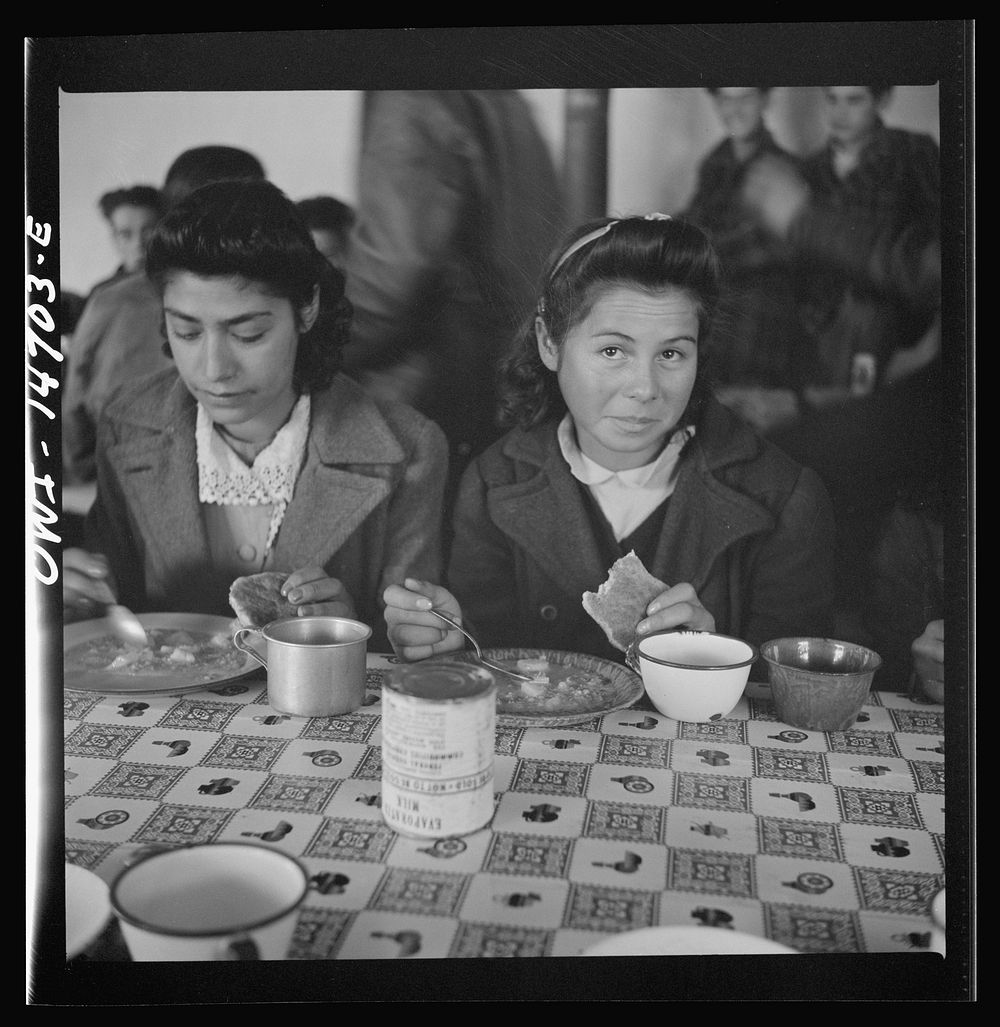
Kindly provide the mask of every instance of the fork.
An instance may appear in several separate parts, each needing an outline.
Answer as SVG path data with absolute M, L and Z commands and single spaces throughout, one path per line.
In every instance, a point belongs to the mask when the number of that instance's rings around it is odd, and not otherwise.
M 480 646 L 475 638 L 464 628 L 453 619 L 440 611 L 432 608 L 430 612 L 453 628 L 462 633 L 471 643 L 474 649 L 478 662 L 491 670 L 502 673 L 521 681 L 530 682 L 535 679 L 493 663 L 484 657 Z

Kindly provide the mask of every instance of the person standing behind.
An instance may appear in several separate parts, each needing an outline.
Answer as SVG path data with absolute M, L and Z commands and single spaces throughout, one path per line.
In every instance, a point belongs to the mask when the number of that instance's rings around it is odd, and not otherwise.
M 708 233 L 724 267 L 725 289 L 711 337 L 704 342 L 719 400 L 763 430 L 781 419 L 794 398 L 795 356 L 799 335 L 787 246 L 767 229 L 744 195 L 748 174 L 775 167 L 787 174 L 797 173 L 797 160 L 777 143 L 764 122 L 772 87 L 712 87 L 708 89 L 726 135 L 700 163 L 694 196 L 680 216 L 697 224 Z
M 943 443 L 941 372 L 940 166 L 938 146 L 929 135 L 886 126 L 882 118 L 892 96 L 891 85 L 829 86 L 824 91 L 828 128 L 827 143 L 803 163 L 803 178 L 759 177 L 747 187 L 766 223 L 794 249 L 800 312 L 807 343 L 796 415 L 769 435 L 772 440 L 796 459 L 818 471 L 830 491 L 838 523 L 841 575 L 841 611 L 847 632 L 870 596 L 873 551 L 879 526 L 901 490 L 924 487 L 939 459 Z
M 104 405 L 120 384 L 171 365 L 164 351 L 163 316 L 160 295 L 139 267 L 90 294 L 68 347 L 68 365 L 62 405 L 64 483 L 89 486 L 95 479 L 96 426 Z M 166 211 L 200 185 L 220 179 L 265 178 L 264 169 L 255 155 L 233 147 L 212 145 L 189 149 L 177 157 L 167 172 L 162 194 L 163 206 Z
M 306 223 L 309 229 L 317 248 L 334 267 L 343 268 L 351 228 L 355 220 L 354 211 L 349 205 L 332 196 L 319 195 L 297 201 L 296 207 Z
M 499 355 L 532 307 L 532 285 L 563 226 L 562 204 L 552 160 L 525 100 L 516 90 L 374 91 L 365 95 L 355 223 L 346 264 L 347 294 L 355 310 L 351 344 L 345 354 L 345 368 L 374 395 L 406 400 L 442 427 L 449 440 L 452 476 L 456 478 L 470 457 L 497 437 L 495 367 Z
M 870 393 L 929 363 L 938 354 L 940 299 L 940 167 L 938 146 L 930 135 L 887 126 L 882 117 L 892 97 L 892 85 L 830 86 L 824 90 L 828 131 L 827 142 L 802 163 L 803 180 L 758 176 L 748 187 L 754 206 L 771 229 L 794 248 L 800 295 L 800 317 L 813 346 L 802 398 L 808 408 L 827 408 Z
M 101 195 L 98 206 L 110 230 L 112 245 L 120 261 L 113 274 L 98 281 L 84 296 L 64 289 L 60 296 L 61 318 L 60 324 L 64 350 L 68 347 L 87 302 L 94 291 L 142 268 L 144 260 L 146 242 L 162 212 L 162 205 L 159 190 L 149 185 L 136 185 L 128 188 L 111 190 Z
M 99 202 L 100 209 L 109 227 L 113 246 L 119 258 L 119 264 L 113 275 L 99 283 L 94 288 L 125 275 L 141 270 L 144 265 L 146 244 L 162 212 L 162 203 L 159 190 L 150 185 L 136 185 L 129 188 L 113 190 L 102 195 Z

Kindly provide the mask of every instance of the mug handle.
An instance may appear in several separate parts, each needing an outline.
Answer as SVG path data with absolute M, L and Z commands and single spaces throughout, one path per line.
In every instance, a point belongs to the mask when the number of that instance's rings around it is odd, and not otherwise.
M 249 935 L 241 934 L 229 940 L 225 945 L 223 958 L 227 960 L 246 961 L 253 961 L 260 960 L 260 954 L 257 945 Z
M 245 627 L 241 627 L 235 633 L 233 637 L 233 643 L 235 647 L 251 656 L 262 666 L 267 669 L 266 659 L 261 656 L 259 652 L 243 640 L 245 635 L 252 633 L 257 634 L 262 634 L 258 629 Z

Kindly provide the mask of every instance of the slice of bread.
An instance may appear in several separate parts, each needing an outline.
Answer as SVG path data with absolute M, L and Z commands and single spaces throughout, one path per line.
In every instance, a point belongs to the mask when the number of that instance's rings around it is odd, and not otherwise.
M 230 587 L 229 602 L 239 621 L 244 627 L 261 628 L 272 621 L 297 615 L 297 609 L 279 590 L 288 576 L 284 573 L 272 572 L 261 572 L 235 579 Z
M 650 574 L 636 554 L 633 550 L 613 564 L 605 581 L 596 592 L 585 592 L 582 597 L 583 608 L 601 626 L 612 645 L 624 652 L 635 638 L 637 624 L 644 618 L 646 608 L 651 600 L 667 589 L 667 585 Z

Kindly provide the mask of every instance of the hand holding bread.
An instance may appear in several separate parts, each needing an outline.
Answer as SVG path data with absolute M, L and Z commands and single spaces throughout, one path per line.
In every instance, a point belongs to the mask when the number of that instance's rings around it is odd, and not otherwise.
M 281 572 L 261 572 L 236 578 L 230 587 L 229 602 L 242 626 L 260 628 L 272 621 L 288 617 L 312 615 L 323 615 L 353 618 L 355 614 L 353 601 L 339 581 L 328 576 L 321 567 L 307 567 L 289 574 Z
M 670 586 L 650 574 L 633 550 L 613 564 L 605 581 L 596 592 L 584 592 L 582 599 L 584 608 L 603 629 L 612 645 L 625 652 L 636 637 L 671 628 L 684 626 L 696 630 L 715 630 L 715 621 L 711 613 L 703 607 L 693 587 L 687 583 Z

